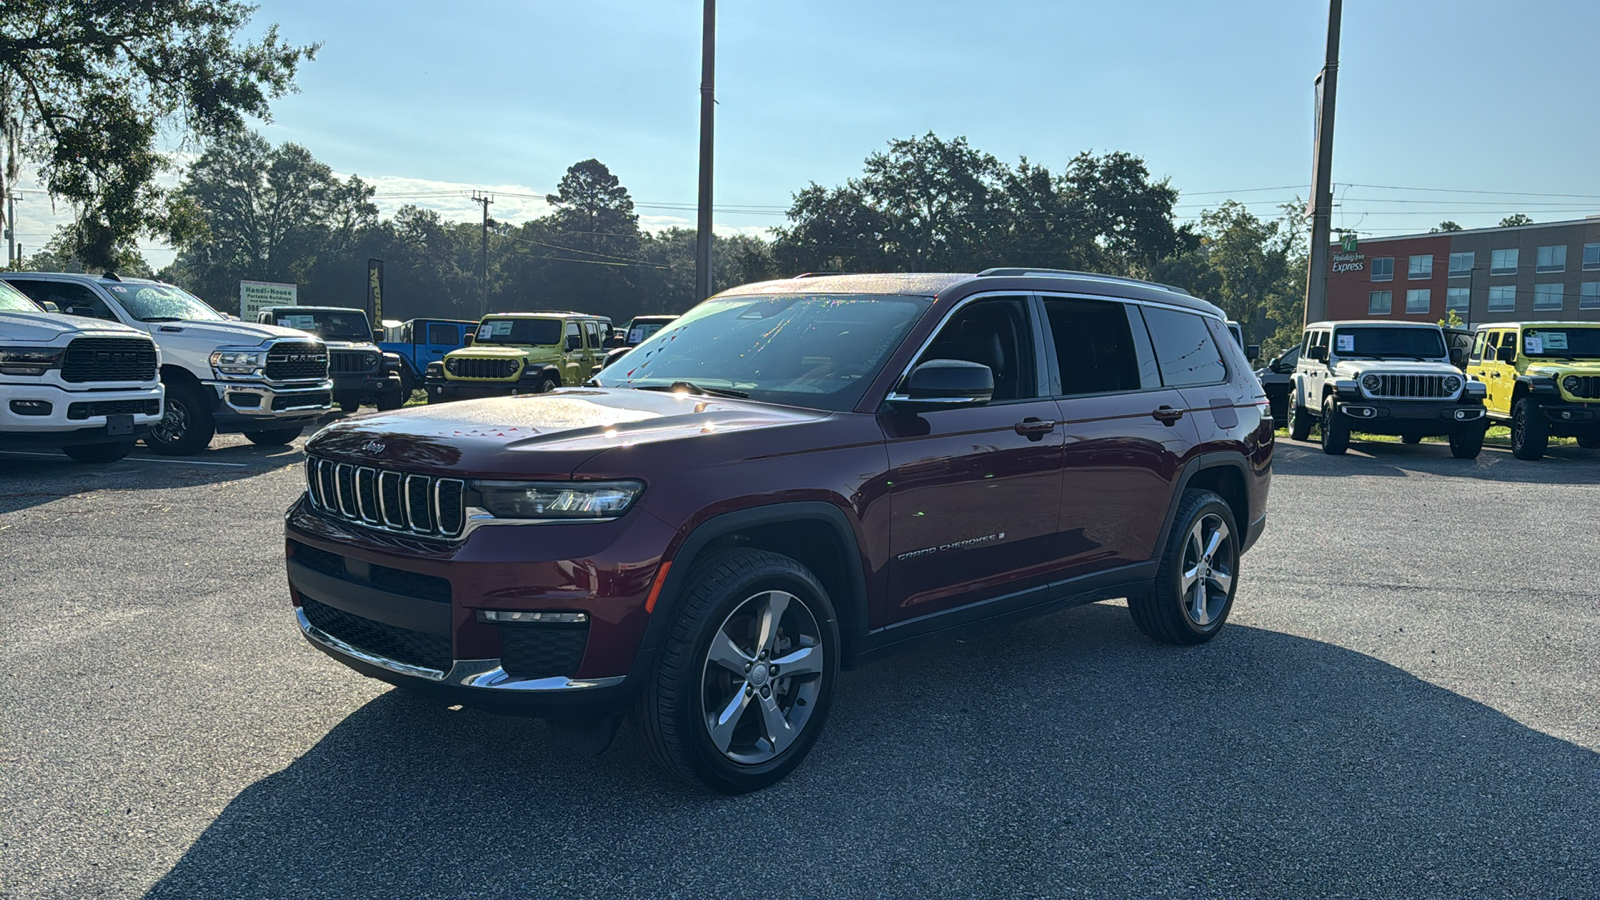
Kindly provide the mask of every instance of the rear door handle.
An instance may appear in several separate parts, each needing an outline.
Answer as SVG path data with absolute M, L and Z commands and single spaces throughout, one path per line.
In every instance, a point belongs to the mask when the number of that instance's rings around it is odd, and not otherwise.
M 1184 411 L 1165 405 L 1151 412 L 1152 417 L 1170 427 L 1175 425 L 1184 416 Z
M 1491 373 L 1491 377 L 1496 378 L 1500 378 L 1501 374 L 1498 372 L 1493 372 L 1495 373 Z
M 1033 441 L 1041 440 L 1047 434 L 1054 430 L 1057 424 L 1055 421 L 1041 419 L 1034 417 L 1028 417 L 1014 425 L 1014 431 L 1018 434 L 1024 436 Z

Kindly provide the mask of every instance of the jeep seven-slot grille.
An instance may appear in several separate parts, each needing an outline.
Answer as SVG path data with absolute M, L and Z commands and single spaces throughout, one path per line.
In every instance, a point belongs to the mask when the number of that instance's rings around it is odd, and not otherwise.
M 1574 397 L 1585 399 L 1600 399 L 1600 376 L 1569 376 L 1562 379 L 1564 390 L 1573 378 L 1577 380 L 1576 389 L 1567 390 L 1568 394 Z
M 369 354 L 376 356 L 373 351 L 351 350 L 330 350 L 329 355 L 329 365 L 331 374 L 363 374 L 373 370 L 375 366 L 366 362 Z
M 382 468 L 335 462 L 317 457 L 309 457 L 306 464 L 309 499 L 317 509 L 340 518 L 391 532 L 451 538 L 461 535 L 465 519 L 463 503 L 464 482 L 459 479 L 443 478 Z
M 272 346 L 268 353 L 264 376 L 274 381 L 311 380 L 324 380 L 328 377 L 329 365 L 328 352 L 323 345 L 305 342 L 282 342 Z
M 77 338 L 69 344 L 62 367 L 62 377 L 65 382 L 76 383 L 105 381 L 148 382 L 156 379 L 156 351 L 154 343 L 148 338 L 128 337 L 124 338 Z
M 520 362 L 515 359 L 493 359 L 462 357 L 454 357 L 446 361 L 447 371 L 458 378 L 471 379 L 507 379 L 516 375 L 520 367 Z
M 68 409 L 68 420 L 85 420 L 93 417 L 123 414 L 148 415 L 158 415 L 161 411 L 161 402 L 156 399 L 144 399 L 140 400 L 94 401 L 83 401 L 70 403 Z
M 1456 378 L 1459 386 L 1460 380 L 1459 376 L 1454 376 L 1423 374 L 1419 375 L 1379 374 L 1380 385 L 1377 391 L 1368 391 L 1372 396 L 1397 399 L 1446 399 L 1453 398 L 1459 390 L 1449 391 L 1445 389 L 1444 382 L 1446 378 Z

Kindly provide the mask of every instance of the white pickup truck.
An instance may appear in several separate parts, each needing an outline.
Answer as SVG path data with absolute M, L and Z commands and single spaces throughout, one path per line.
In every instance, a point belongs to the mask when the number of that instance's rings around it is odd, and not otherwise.
M 158 378 L 159 350 L 147 335 L 130 327 L 45 312 L 27 297 L 0 281 L 0 450 L 59 448 L 78 462 L 107 463 L 122 459 L 162 415 L 163 388 Z
M 229 319 L 178 287 L 145 279 L 80 274 L 0 272 L 0 278 L 42 305 L 52 303 L 66 314 L 128 325 L 149 334 L 161 350 L 160 378 L 166 389 L 165 414 L 143 439 L 154 452 L 184 456 L 205 449 L 215 433 L 242 433 L 257 445 L 287 444 L 332 408 L 328 352 L 322 340 L 297 330 Z

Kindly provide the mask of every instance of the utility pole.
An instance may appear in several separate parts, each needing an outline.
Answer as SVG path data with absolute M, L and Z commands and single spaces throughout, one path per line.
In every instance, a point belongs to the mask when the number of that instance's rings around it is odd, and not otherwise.
M 16 242 L 16 195 L 14 191 L 8 188 L 6 197 L 5 234 L 7 242 L 7 258 L 9 267 L 16 267 L 20 260 L 19 248 Z
M 699 155 L 699 182 L 696 253 L 696 300 L 703 300 L 712 294 L 712 210 L 714 94 L 715 40 L 715 0 L 704 0 Z
M 1311 209 L 1312 227 L 1304 323 L 1319 321 L 1327 318 L 1327 283 L 1330 265 L 1332 191 L 1331 174 L 1335 103 L 1342 8 L 1342 0 L 1330 0 L 1325 65 L 1316 80 L 1317 114 Z
M 472 201 L 481 204 L 483 209 L 482 230 L 482 249 L 480 275 L 480 318 L 487 313 L 487 260 L 489 219 L 488 208 L 494 201 L 491 194 L 485 192 L 473 191 Z

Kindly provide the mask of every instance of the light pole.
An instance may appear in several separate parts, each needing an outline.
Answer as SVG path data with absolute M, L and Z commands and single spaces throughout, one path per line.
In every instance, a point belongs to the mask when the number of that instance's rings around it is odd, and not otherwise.
M 701 98 L 700 122 L 696 262 L 696 301 L 702 300 L 712 294 L 712 210 L 714 95 L 715 41 L 715 0 L 704 0 L 703 22 Z
M 1318 104 L 1311 208 L 1312 230 L 1304 323 L 1325 320 L 1327 313 L 1327 288 L 1332 200 L 1331 166 L 1342 0 L 1330 0 L 1325 64 L 1316 81 Z

